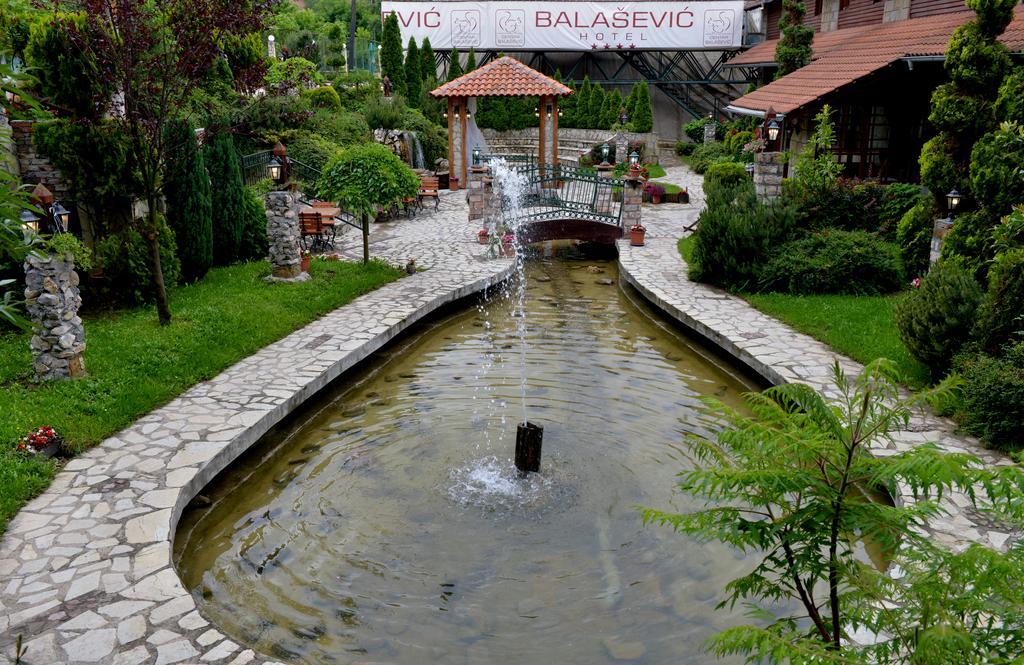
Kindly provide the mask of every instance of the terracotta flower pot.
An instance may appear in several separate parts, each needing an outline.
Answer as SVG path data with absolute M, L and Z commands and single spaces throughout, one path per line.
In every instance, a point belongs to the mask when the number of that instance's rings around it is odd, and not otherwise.
M 662 200 L 662 195 L 652 194 L 651 199 L 652 197 L 652 203 L 655 204 L 660 204 Z
M 486 246 L 489 242 L 489 234 L 487 230 L 481 229 L 483 230 L 478 231 L 477 238 L 478 236 L 478 243 Z
M 311 257 L 303 254 L 300 258 L 300 266 L 301 272 L 306 272 L 308 273 L 310 266 Z
M 638 228 L 630 228 L 630 246 L 644 246 L 645 242 L 646 229 L 642 227 Z

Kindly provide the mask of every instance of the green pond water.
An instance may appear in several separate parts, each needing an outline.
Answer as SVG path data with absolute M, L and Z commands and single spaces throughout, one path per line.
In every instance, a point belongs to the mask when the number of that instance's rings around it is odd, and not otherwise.
M 736 406 L 741 392 L 756 388 L 719 357 L 678 332 L 618 287 L 614 261 L 538 259 L 527 264 L 526 406 L 529 420 L 545 427 L 542 472 L 521 481 L 512 467 L 516 423 L 521 420 L 519 322 L 507 297 L 497 296 L 429 325 L 369 361 L 341 385 L 309 404 L 288 426 L 269 435 L 203 491 L 213 505 L 187 511 L 176 533 L 174 561 L 205 615 L 232 638 L 270 656 L 293 663 L 506 664 L 706 663 L 714 659 L 701 649 L 706 638 L 743 617 L 714 609 L 726 582 L 750 568 L 741 555 L 721 545 L 699 543 L 660 527 L 643 527 L 638 505 L 681 511 L 697 505 L 674 490 L 674 476 L 688 465 L 683 436 L 714 429 L 700 410 L 698 396 L 713 395 Z

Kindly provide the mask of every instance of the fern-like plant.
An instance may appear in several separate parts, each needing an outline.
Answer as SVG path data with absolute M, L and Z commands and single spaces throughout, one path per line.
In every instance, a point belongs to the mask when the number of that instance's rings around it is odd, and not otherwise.
M 994 589 L 989 578 L 983 592 L 991 595 L 961 605 L 966 612 L 954 626 L 965 638 L 952 646 L 940 639 L 948 613 L 935 614 L 939 595 L 963 596 L 970 587 L 960 578 L 915 578 L 908 587 L 856 558 L 857 540 L 876 542 L 903 566 L 902 550 L 918 553 L 906 565 L 926 575 L 935 549 L 920 527 L 944 512 L 936 498 L 955 489 L 973 497 L 973 486 L 983 474 L 975 457 L 964 453 L 946 454 L 933 444 L 921 444 L 907 451 L 875 456 L 871 451 L 890 445 L 892 433 L 908 425 L 912 406 L 946 400 L 955 385 L 953 379 L 906 399 L 900 395 L 894 363 L 883 359 L 873 362 L 851 381 L 836 362 L 832 397 L 827 399 L 808 385 L 788 384 L 745 396 L 751 417 L 709 399 L 724 427 L 713 441 L 693 436 L 688 441 L 693 465 L 679 475 L 681 491 L 706 501 L 705 509 L 683 514 L 643 509 L 644 522 L 665 525 L 700 539 L 721 541 L 745 552 L 761 553 L 753 571 L 728 583 L 722 605 L 749 604 L 758 624 L 730 627 L 710 640 L 710 650 L 718 656 L 742 654 L 752 663 L 955 663 L 1008 662 L 956 658 L 958 645 L 966 641 L 971 653 L 995 653 L 988 648 L 1008 639 L 1009 625 L 998 636 L 982 617 L 1020 619 L 1020 599 L 1013 600 L 1011 611 L 995 602 L 987 608 L 980 607 L 998 596 L 1021 596 L 1011 589 Z M 895 506 L 863 499 L 866 493 L 878 488 L 891 490 L 910 487 L 919 500 Z M 1001 496 L 1013 495 L 1012 482 L 1021 482 L 1021 473 L 1007 470 Z M 850 638 L 853 631 L 877 636 L 872 643 L 860 646 Z M 791 608 L 802 608 L 795 613 L 775 614 L 767 606 Z M 959 570 L 953 553 L 940 562 Z M 929 660 L 914 658 L 927 642 Z M 927 596 L 932 602 L 914 601 L 913 594 Z

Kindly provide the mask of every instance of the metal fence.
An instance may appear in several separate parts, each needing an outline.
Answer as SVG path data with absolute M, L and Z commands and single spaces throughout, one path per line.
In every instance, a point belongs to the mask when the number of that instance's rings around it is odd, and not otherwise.
M 254 185 L 263 180 L 269 178 L 268 166 L 273 156 L 271 150 L 267 150 L 247 155 L 241 155 L 240 158 L 243 180 L 246 186 Z
M 617 178 L 600 176 L 593 170 L 574 166 L 538 164 L 532 161 L 515 168 L 527 176 L 527 191 L 521 210 L 512 218 L 518 221 L 534 221 L 564 219 L 586 220 L 620 226 L 622 200 L 622 181 Z M 503 198 L 502 204 L 504 212 L 506 202 Z

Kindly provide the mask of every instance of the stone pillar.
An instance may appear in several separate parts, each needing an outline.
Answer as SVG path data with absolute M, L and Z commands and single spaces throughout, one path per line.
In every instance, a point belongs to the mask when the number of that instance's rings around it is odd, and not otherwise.
M 840 0 L 823 0 L 822 7 L 820 32 L 826 32 L 835 31 L 838 27 L 838 22 L 840 7 Z
M 641 179 L 637 176 L 630 176 L 627 171 L 627 175 L 623 177 L 621 224 L 625 232 L 628 233 L 630 228 L 634 226 L 642 223 L 642 202 L 643 192 Z
M 480 165 L 470 167 L 469 176 L 470 180 L 468 184 L 469 220 L 471 224 L 484 219 L 486 215 L 487 201 L 486 180 L 488 173 L 488 167 Z
M 953 224 L 953 220 L 947 217 L 934 220 L 933 227 L 933 234 L 930 244 L 930 264 L 934 264 L 939 260 L 946 235 L 948 234 Z
M 911 0 L 885 0 L 883 8 L 883 22 L 890 22 L 908 19 L 910 16 Z
M 780 196 L 784 165 L 784 152 L 760 152 L 755 155 L 755 162 L 753 176 L 757 198 L 761 202 L 772 200 Z
M 597 175 L 599 179 L 607 181 L 607 187 L 602 184 L 597 186 L 597 190 L 594 204 L 596 213 L 607 215 L 611 213 L 613 208 L 613 190 L 611 180 L 613 173 L 613 168 L 611 164 L 603 163 L 596 166 Z
M 300 232 L 294 196 L 291 192 L 276 191 L 267 193 L 265 199 L 270 260 L 272 265 L 272 277 L 279 279 L 294 279 L 300 277 L 301 272 L 300 261 Z
M 77 313 L 82 301 L 78 287 L 79 277 L 75 271 L 73 257 L 69 254 L 62 256 L 36 256 L 30 254 L 25 261 L 26 286 L 25 295 L 28 313 L 34 325 L 31 347 L 34 358 L 33 365 L 37 381 L 61 380 L 85 375 L 83 353 L 85 349 L 84 328 L 81 319 Z
M 448 100 L 449 112 L 449 189 L 453 191 L 461 187 L 466 187 L 464 171 L 467 171 L 464 140 L 466 128 L 466 98 L 454 97 Z
M 629 159 L 629 143 L 627 138 L 624 134 L 620 133 L 615 137 L 615 159 L 616 163 L 628 163 Z
M 704 126 L 704 144 L 715 142 L 715 135 L 717 126 L 717 122 L 712 121 Z
M 539 162 L 543 165 L 553 165 L 557 163 L 557 109 L 554 96 L 541 96 L 539 100 Z

